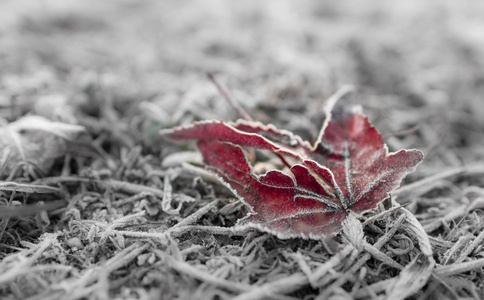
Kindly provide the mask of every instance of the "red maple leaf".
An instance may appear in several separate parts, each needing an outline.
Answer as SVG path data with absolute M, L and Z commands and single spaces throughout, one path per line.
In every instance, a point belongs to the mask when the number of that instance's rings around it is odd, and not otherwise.
M 312 144 L 286 130 L 279 130 L 272 125 L 267 126 L 257 122 L 242 120 L 236 122 L 210 121 L 201 121 L 185 127 L 179 127 L 161 131 L 162 135 L 174 141 L 196 140 L 205 162 L 251 211 L 249 215 L 238 222 L 273 233 L 282 238 L 295 237 L 304 237 L 317 238 L 338 231 L 342 222 L 350 212 L 359 213 L 376 207 L 378 203 L 387 198 L 390 192 L 397 188 L 405 176 L 414 170 L 424 157 L 420 150 L 401 150 L 395 153 L 389 153 L 381 135 L 357 107 L 346 109 L 340 107 L 331 112 L 327 112 L 325 123 L 316 141 Z M 242 147 L 251 147 L 270 151 L 278 155 L 289 168 L 288 173 L 275 169 L 263 174 L 255 174 Z

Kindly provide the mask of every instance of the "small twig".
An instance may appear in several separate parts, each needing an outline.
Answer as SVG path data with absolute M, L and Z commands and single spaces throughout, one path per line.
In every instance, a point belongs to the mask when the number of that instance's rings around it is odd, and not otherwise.
M 178 215 L 180 210 L 182 207 L 180 204 L 176 209 L 172 208 L 172 202 L 171 204 L 173 197 L 172 191 L 173 189 L 170 181 L 170 177 L 167 173 L 164 177 L 163 190 L 163 195 L 161 204 L 162 210 L 168 214 L 173 215 Z
M 219 201 L 217 199 L 201 208 L 194 213 L 188 216 L 178 223 L 166 231 L 166 232 L 170 232 L 175 229 L 195 223 L 197 221 L 204 215 L 208 212 L 215 208 Z
M 113 230 L 109 233 L 132 237 L 141 238 L 149 238 L 161 240 L 166 240 L 168 233 L 175 237 L 182 235 L 188 232 L 192 233 L 197 232 L 205 232 L 217 235 L 227 235 L 231 236 L 234 235 L 238 236 L 242 236 L 246 235 L 250 228 L 246 227 L 239 227 L 235 226 L 226 228 L 227 227 L 192 225 L 175 228 L 169 231 L 160 233 L 156 232 L 149 232 L 127 231 Z
M 482 259 L 478 259 L 464 263 L 454 264 L 443 266 L 438 267 L 434 270 L 434 274 L 440 276 L 451 276 L 470 271 L 484 267 L 484 258 L 480 258 Z
M 139 202 L 144 199 L 152 195 L 150 193 L 142 192 L 132 196 L 117 200 L 116 200 L 112 202 L 112 206 L 117 208 L 127 204 L 133 204 Z
M 193 165 L 185 162 L 181 164 L 181 166 L 183 170 L 191 173 L 201 177 L 204 180 L 208 182 L 213 183 L 220 184 L 220 180 L 211 172 L 204 168 Z
M 228 91 L 227 89 L 226 89 L 217 81 L 212 73 L 207 73 L 207 76 L 210 80 L 217 88 L 221 95 L 223 96 L 236 112 L 239 116 L 241 118 L 248 120 L 253 121 L 252 117 L 239 105 L 237 101 L 235 101 Z
M 457 251 L 463 247 L 463 245 L 467 245 L 472 239 L 473 238 L 473 234 L 469 233 L 465 235 L 460 237 L 459 237 L 458 241 L 454 243 L 450 249 L 446 251 L 445 255 L 445 259 L 442 264 L 443 265 L 447 265 L 449 261 L 454 255 Z
M 400 209 L 401 207 L 400 205 L 396 205 L 387 210 L 385 210 L 377 214 L 367 218 L 362 224 L 364 226 L 368 224 L 372 223 L 376 220 L 380 219 L 385 216 L 388 215 L 389 215 Z
M 289 163 L 281 154 L 276 152 L 276 154 L 281 161 L 287 168 L 291 169 L 292 166 Z
M 464 259 L 466 259 L 478 246 L 482 244 L 482 242 L 484 239 L 484 231 L 481 231 L 479 234 L 470 244 L 462 253 L 460 257 L 457 259 L 455 263 L 462 263 Z
M 375 258 L 388 265 L 389 266 L 399 270 L 402 270 L 404 267 L 400 264 L 395 261 L 390 257 L 371 244 L 365 241 L 363 241 L 362 245 L 366 252 L 370 254 Z
M 130 194 L 138 194 L 142 192 L 148 193 L 160 198 L 161 199 L 163 199 L 164 193 L 160 189 L 138 184 L 132 183 L 125 181 L 120 181 L 112 179 L 105 181 L 100 181 L 101 184 L 105 184 L 109 186 L 114 190 L 121 191 Z
M 392 195 L 396 195 L 407 192 L 416 190 L 417 189 L 422 187 L 426 187 L 431 183 L 435 182 L 439 180 L 458 175 L 465 173 L 468 169 L 467 167 L 459 167 L 447 171 L 441 172 L 432 176 L 428 177 L 412 183 L 404 186 L 396 190 L 391 193 Z
M 437 220 L 423 226 L 426 232 L 431 232 L 437 229 L 444 224 L 445 224 L 456 219 L 464 216 L 468 214 L 468 210 L 466 206 L 464 205 L 460 205 L 459 207 L 455 208 L 447 213 L 447 214 L 441 217 Z
M 410 134 L 416 131 L 420 128 L 420 124 L 418 124 L 408 129 L 400 131 L 384 136 L 383 139 L 386 139 L 390 137 L 403 136 L 409 135 Z

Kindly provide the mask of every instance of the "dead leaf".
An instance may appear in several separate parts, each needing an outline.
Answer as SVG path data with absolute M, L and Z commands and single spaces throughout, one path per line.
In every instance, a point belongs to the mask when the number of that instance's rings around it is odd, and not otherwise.
M 3 160 L 4 168 L 3 173 L 8 173 L 21 162 L 28 162 L 35 165 L 46 174 L 51 168 L 55 159 L 64 156 L 67 152 L 80 150 L 75 147 L 76 143 L 82 141 L 84 143 L 89 138 L 83 126 L 54 122 L 39 116 L 27 116 L 0 128 L 0 156 Z
M 250 121 L 239 121 L 235 123 L 228 123 L 221 121 L 207 121 L 197 122 L 189 126 L 164 130 L 160 133 L 173 141 L 196 140 L 205 162 L 252 212 L 239 222 L 275 234 L 281 238 L 298 237 L 308 237 L 318 239 L 325 235 L 338 231 L 350 211 L 358 213 L 375 208 L 377 204 L 387 198 L 390 192 L 398 187 L 405 176 L 414 170 L 424 157 L 420 150 L 401 150 L 395 153 L 389 153 L 381 135 L 358 107 L 345 108 L 338 107 L 331 111 L 327 111 L 326 120 L 316 142 L 312 144 L 287 131 L 277 129 L 273 126 Z M 262 174 L 255 173 L 242 147 L 251 147 L 270 151 L 282 158 L 290 171 L 286 172 L 275 169 Z

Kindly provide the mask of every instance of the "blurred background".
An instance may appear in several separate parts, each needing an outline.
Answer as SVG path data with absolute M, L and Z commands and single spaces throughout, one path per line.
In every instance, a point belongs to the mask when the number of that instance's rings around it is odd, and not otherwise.
M 363 1 L 258 1 L 188 0 L 166 1 L 98 1 L 90 0 L 52 1 L 2 0 L 0 12 L 0 116 L 7 122 L 31 112 L 89 127 L 93 133 L 101 131 L 103 122 L 119 123 L 118 130 L 130 133 L 122 141 L 128 147 L 139 143 L 156 150 L 160 142 L 156 132 L 161 128 L 208 118 L 231 120 L 237 117 L 206 76 L 210 71 L 255 118 L 296 132 L 306 138 L 315 137 L 321 123 L 323 101 L 344 84 L 354 84 L 358 90 L 351 101 L 361 104 L 381 132 L 392 150 L 417 147 L 427 153 L 427 159 L 420 173 L 430 168 L 456 166 L 484 159 L 484 1 L 407 0 L 391 1 L 377 0 Z

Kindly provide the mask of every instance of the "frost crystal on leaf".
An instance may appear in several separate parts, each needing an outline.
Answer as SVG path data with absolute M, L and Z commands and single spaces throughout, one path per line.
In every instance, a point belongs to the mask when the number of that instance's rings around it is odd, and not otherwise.
M 375 208 L 377 204 L 387 198 L 389 193 L 398 187 L 405 176 L 414 170 L 424 157 L 420 150 L 403 150 L 393 153 L 389 153 L 381 135 L 357 106 L 349 109 L 338 107 L 331 112 L 327 112 L 326 120 L 316 142 L 312 144 L 287 131 L 257 122 L 242 120 L 236 122 L 210 121 L 196 122 L 189 126 L 163 130 L 161 134 L 172 141 L 196 140 L 205 162 L 251 211 L 249 215 L 238 222 L 273 233 L 282 238 L 297 237 L 317 238 L 338 231 L 350 211 L 358 213 Z M 268 150 L 278 155 L 288 166 L 287 172 L 275 169 L 261 175 L 255 174 L 244 150 L 248 148 Z

